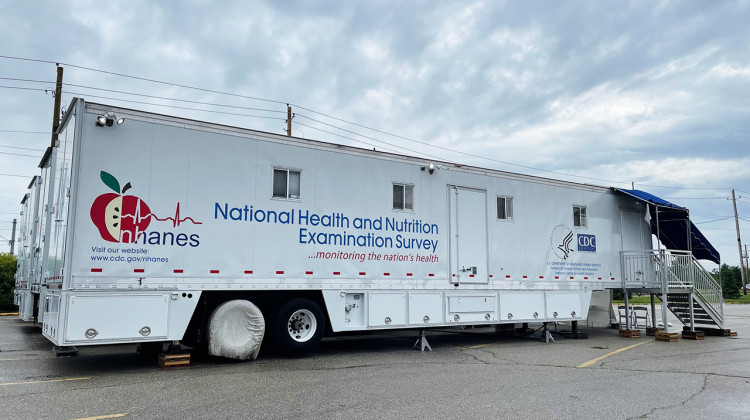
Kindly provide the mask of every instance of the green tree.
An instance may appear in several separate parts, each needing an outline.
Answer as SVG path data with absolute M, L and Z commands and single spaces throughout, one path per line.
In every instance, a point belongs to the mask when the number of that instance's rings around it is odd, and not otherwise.
M 721 280 L 722 292 L 724 298 L 739 298 L 740 296 L 742 284 L 741 277 L 741 272 L 739 266 L 728 266 L 727 264 L 723 264 L 720 268 L 720 270 L 714 270 L 712 274 L 717 281 Z
M 14 278 L 17 266 L 17 262 L 16 257 L 8 253 L 0 253 L 0 311 L 12 310 L 16 310 L 17 306 L 13 304 L 13 291 L 15 283 L 15 279 Z

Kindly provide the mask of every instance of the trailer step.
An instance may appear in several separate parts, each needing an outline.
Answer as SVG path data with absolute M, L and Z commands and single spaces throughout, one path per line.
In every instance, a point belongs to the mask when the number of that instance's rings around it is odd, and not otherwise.
M 184 367 L 190 367 L 190 353 L 176 354 L 160 353 L 158 360 L 159 367 L 164 369 L 168 369 Z
M 672 333 L 661 331 L 657 331 L 655 334 L 655 340 L 658 341 L 673 342 L 677 342 L 678 340 L 678 333 Z
M 737 332 L 729 329 L 724 329 L 705 327 L 695 327 L 695 330 L 703 332 L 708 336 L 721 336 L 725 337 L 732 336 L 737 336 Z M 686 325 L 684 328 L 689 329 Z
M 641 336 L 641 331 L 639 330 L 634 330 L 623 329 L 619 330 L 619 335 L 620 337 L 631 338 L 640 338 Z
M 682 338 L 685 339 L 700 340 L 704 340 L 705 335 L 703 331 L 696 331 L 684 330 L 682 333 Z

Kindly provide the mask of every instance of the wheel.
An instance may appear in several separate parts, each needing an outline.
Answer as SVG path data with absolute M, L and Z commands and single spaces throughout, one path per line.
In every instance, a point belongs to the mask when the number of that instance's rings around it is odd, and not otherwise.
M 265 322 L 261 311 L 250 301 L 238 299 L 225 302 L 218 306 L 209 317 L 207 337 L 208 341 L 208 353 L 211 355 L 243 360 L 257 358 L 265 331 Z
M 273 327 L 275 339 L 280 351 L 289 356 L 297 356 L 305 354 L 311 351 L 319 344 L 325 329 L 325 322 L 322 310 L 315 302 L 304 298 L 298 298 L 287 302 L 277 310 Z

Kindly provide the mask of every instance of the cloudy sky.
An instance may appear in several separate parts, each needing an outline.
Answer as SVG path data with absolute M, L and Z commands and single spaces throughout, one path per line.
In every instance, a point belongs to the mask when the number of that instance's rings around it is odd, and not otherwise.
M 55 62 L 65 63 L 63 105 L 78 95 L 93 101 L 280 133 L 284 128 L 286 102 L 295 108 L 294 135 L 529 174 L 608 186 L 640 188 L 691 209 L 692 219 L 721 253 L 723 262 L 739 264 L 730 189 L 738 189 L 743 244 L 750 240 L 750 1 L 476 1 L 162 1 L 50 1 L 0 0 L 0 220 L 1 252 L 8 251 L 11 223 L 50 136 L 52 101 Z

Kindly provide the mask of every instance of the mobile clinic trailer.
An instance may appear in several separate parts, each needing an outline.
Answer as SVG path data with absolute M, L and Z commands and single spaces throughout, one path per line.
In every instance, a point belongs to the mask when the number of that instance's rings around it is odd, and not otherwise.
M 646 203 L 608 188 L 466 166 L 267 133 L 85 102 L 74 98 L 58 130 L 59 143 L 45 155 L 42 228 L 43 295 L 41 305 L 43 334 L 57 346 L 180 341 L 206 344 L 213 354 L 242 358 L 251 357 L 264 335 L 292 355 L 312 349 L 327 332 L 586 320 L 593 291 L 623 287 L 622 250 L 650 250 L 651 234 Z

